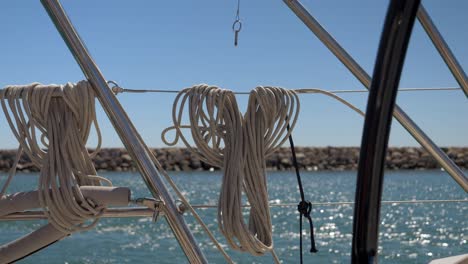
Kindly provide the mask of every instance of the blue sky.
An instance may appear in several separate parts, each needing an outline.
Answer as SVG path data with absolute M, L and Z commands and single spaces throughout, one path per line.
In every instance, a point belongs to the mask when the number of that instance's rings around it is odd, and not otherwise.
M 234 19 L 237 1 L 202 0 L 157 1 L 63 0 L 63 5 L 101 70 L 107 79 L 116 81 L 126 88 L 179 89 L 201 83 L 213 84 L 236 91 L 247 91 L 258 85 L 272 85 L 290 88 L 314 87 L 329 90 L 364 88 L 346 69 L 280 0 L 242 1 L 240 13 L 243 23 L 237 49 L 233 45 L 233 34 L 231 27 Z M 0 30 L 2 38 L 0 45 L 0 87 L 10 84 L 75 82 L 85 78 L 38 0 L 32 1 L 0 1 Z M 303 4 L 361 65 L 368 73 L 372 73 L 373 66 L 388 1 L 330 1 L 304 0 Z M 461 91 L 439 92 L 398 93 L 397 104 L 438 144 L 444 146 L 468 146 L 468 100 Z M 323 146 L 359 146 L 364 119 L 323 95 L 301 95 L 302 109 L 298 126 L 294 133 L 296 145 Z M 416 23 L 409 48 L 400 87 L 457 87 L 457 84 L 420 25 Z M 149 146 L 161 148 L 160 132 L 171 123 L 170 116 L 174 95 L 159 94 L 134 95 L 124 94 L 118 97 Z M 466 14 L 468 2 L 427 0 L 423 3 L 463 67 L 468 70 L 468 18 Z M 390 146 L 416 146 L 417 142 L 395 121 L 392 128 Z M 99 120 L 105 137 L 104 146 L 118 147 L 122 145 L 104 113 L 99 109 Z M 16 148 L 17 144 L 5 122 L 4 116 L 0 114 L 0 148 Z M 346 94 L 344 98 L 364 109 L 368 94 Z M 244 96 L 239 98 L 242 107 L 248 97 Z M 93 136 L 89 146 L 96 142 Z

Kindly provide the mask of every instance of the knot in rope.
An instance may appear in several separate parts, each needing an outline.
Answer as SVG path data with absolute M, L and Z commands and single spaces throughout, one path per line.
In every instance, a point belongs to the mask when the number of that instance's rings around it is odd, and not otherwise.
M 307 218 L 309 222 L 310 230 L 311 247 L 310 252 L 314 253 L 318 251 L 315 244 L 314 231 L 313 223 L 311 215 L 312 208 L 312 204 L 310 201 L 306 201 L 301 178 L 293 139 L 292 134 L 289 136 L 289 140 L 291 151 L 293 163 L 295 169 L 298 186 L 299 191 L 301 199 L 297 207 L 298 211 L 300 215 L 299 220 L 299 237 L 300 243 L 299 247 L 300 253 L 300 263 L 303 263 L 303 255 L 302 234 L 302 218 L 303 216 Z M 289 125 L 287 128 L 289 129 Z
M 312 209 L 312 203 L 309 201 L 300 201 L 297 207 L 300 214 L 306 217 L 309 217 Z
M 272 154 L 278 147 L 286 141 L 297 121 L 299 110 L 299 99 L 295 92 L 276 87 L 258 87 L 251 91 L 246 112 L 243 116 L 240 111 L 235 96 L 232 91 L 204 84 L 184 89 L 177 96 L 174 102 L 172 114 L 174 125 L 165 129 L 162 133 L 162 141 L 168 145 L 175 145 L 180 139 L 190 151 L 203 162 L 222 168 L 223 176 L 218 205 L 218 225 L 231 248 L 242 251 L 246 251 L 253 255 L 262 255 L 273 250 L 272 231 L 272 226 L 268 201 L 265 157 Z M 248 225 L 245 223 L 242 211 L 242 198 L 244 192 L 251 206 Z M 188 103 L 188 115 L 189 125 L 182 125 L 182 121 L 186 103 Z M 176 132 L 174 140 L 169 142 L 166 138 L 166 133 L 174 128 Z M 192 145 L 183 132 L 184 127 L 191 130 Z M 291 123 L 291 130 L 287 130 L 287 125 Z
M 312 218 L 310 214 L 312 210 L 312 204 L 310 201 L 306 201 L 302 200 L 298 205 L 297 207 L 300 214 L 300 234 L 302 238 L 302 216 L 306 217 L 307 218 L 309 222 L 311 235 L 310 234 L 311 240 L 311 247 L 310 252 L 314 253 L 318 252 L 318 251 L 315 244 L 314 231 L 313 223 Z M 302 239 L 301 241 L 301 253 L 302 251 Z

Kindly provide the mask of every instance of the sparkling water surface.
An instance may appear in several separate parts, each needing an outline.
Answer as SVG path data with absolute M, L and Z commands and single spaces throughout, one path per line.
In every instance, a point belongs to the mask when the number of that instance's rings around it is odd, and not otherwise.
M 17 263 L 188 263 L 166 222 L 162 218 L 155 224 L 148 218 L 127 218 L 125 219 L 102 219 L 95 230 L 75 234 Z M 381 213 L 379 263 L 428 263 L 431 259 L 468 253 L 468 202 L 453 203 L 405 204 L 383 204 Z M 353 205 L 318 205 L 313 208 L 312 214 L 315 226 L 317 246 L 320 252 L 311 255 L 307 250 L 310 246 L 307 227 L 304 232 L 304 263 L 350 263 L 353 209 Z M 468 199 L 466 194 L 444 171 L 388 171 L 386 175 L 382 200 Z M 303 182 L 307 200 L 318 202 L 354 201 L 356 171 L 344 172 L 303 172 Z M 299 263 L 299 251 L 298 213 L 295 206 L 290 207 L 272 207 L 271 212 L 274 229 L 274 241 L 276 250 L 283 263 Z M 193 204 L 216 204 L 221 180 L 221 172 L 170 172 L 179 187 Z M 268 184 L 271 203 L 298 203 L 299 197 L 295 175 L 291 172 L 268 172 Z M 41 227 L 46 221 L 18 221 L 14 222 L 0 222 L 0 245 Z M 132 197 L 145 197 L 151 196 L 138 173 L 101 173 L 111 179 L 115 186 L 128 186 L 132 188 Z M 190 214 L 186 213 L 186 219 L 197 240 L 207 257 L 210 263 L 225 263 L 224 258 L 216 249 Z M 18 174 L 8 192 L 34 189 L 37 183 L 37 174 Z M 237 263 L 273 263 L 271 255 L 256 257 L 226 249 Z M 218 239 L 226 247 L 226 242 L 217 230 L 216 209 L 197 210 Z M 5 174 L 0 174 L 0 184 L 6 179 Z

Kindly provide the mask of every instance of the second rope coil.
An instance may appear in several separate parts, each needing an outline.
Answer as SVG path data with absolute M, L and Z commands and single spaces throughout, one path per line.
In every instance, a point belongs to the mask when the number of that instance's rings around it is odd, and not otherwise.
M 268 201 L 265 158 L 270 155 L 288 139 L 297 121 L 300 105 L 297 94 L 293 91 L 275 87 L 258 87 L 251 91 L 245 116 L 240 111 L 233 91 L 203 84 L 182 90 L 177 96 L 174 103 L 172 114 L 174 125 L 164 130 L 162 136 L 163 142 L 168 145 L 175 145 L 180 139 L 194 155 L 205 163 L 222 168 L 223 172 L 223 177 L 220 195 L 218 203 L 218 226 L 232 248 L 242 251 L 246 251 L 253 255 L 262 255 L 273 250 L 272 226 Z M 248 224 L 245 223 L 242 211 L 242 197 L 244 192 L 251 207 Z M 172 129 L 176 130 L 175 138 L 171 143 L 165 138 L 166 133 Z M 188 102 L 188 125 L 183 125 L 185 106 Z M 182 131 L 186 128 L 190 128 L 193 144 Z M 288 123 L 292 129 L 287 130 Z

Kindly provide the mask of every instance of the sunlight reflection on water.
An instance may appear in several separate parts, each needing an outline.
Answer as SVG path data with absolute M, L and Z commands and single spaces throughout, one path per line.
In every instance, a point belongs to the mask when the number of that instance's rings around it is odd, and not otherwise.
M 187 262 L 165 221 L 153 223 L 148 219 L 102 219 L 94 231 L 78 233 L 24 260 L 20 263 L 131 263 L 179 263 Z M 467 212 L 468 203 L 404 204 L 384 204 L 381 211 L 380 242 L 380 263 L 426 263 L 433 259 L 467 252 L 468 228 Z M 312 213 L 315 227 L 318 253 L 312 256 L 305 250 L 305 263 L 349 263 L 352 234 L 353 205 L 338 205 L 336 206 L 314 206 Z M 466 199 L 466 195 L 443 171 L 396 171 L 386 173 L 383 200 L 440 199 Z M 308 200 L 315 202 L 350 201 L 354 200 L 355 181 L 356 171 L 346 172 L 303 172 L 304 189 Z M 274 236 L 276 251 L 285 263 L 298 263 L 298 215 L 295 207 L 273 207 L 271 211 L 274 227 Z M 193 204 L 215 204 L 219 193 L 220 179 L 220 172 L 203 172 L 183 173 L 172 173 L 175 181 Z M 299 198 L 295 176 L 288 172 L 269 172 L 269 190 L 271 203 L 296 203 Z M 39 227 L 45 221 L 0 222 L 1 233 L 0 243 L 10 241 Z M 136 173 L 104 173 L 117 186 L 132 186 L 133 197 L 150 196 L 141 178 Z M 187 214 L 187 222 L 211 263 L 224 263 L 224 259 L 204 233 L 202 228 Z M 197 210 L 219 240 L 226 247 L 225 241 L 217 230 L 216 209 Z M 20 174 L 13 182 L 9 192 L 32 189 L 35 185 L 35 176 Z M 228 251 L 238 263 L 272 263 L 271 255 L 258 258 L 229 250 Z M 304 248 L 309 249 L 308 230 L 304 229 Z M 6 178 L 0 174 L 1 183 Z

